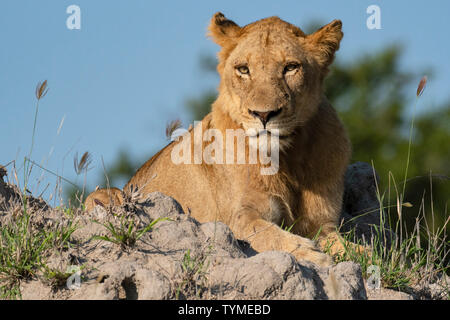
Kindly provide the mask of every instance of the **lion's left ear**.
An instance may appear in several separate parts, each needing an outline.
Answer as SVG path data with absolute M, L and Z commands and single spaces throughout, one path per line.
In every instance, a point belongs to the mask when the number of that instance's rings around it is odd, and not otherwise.
M 308 48 L 313 54 L 316 60 L 321 67 L 326 68 L 333 62 L 335 53 L 339 48 L 340 42 L 343 36 L 342 27 L 342 22 L 339 20 L 335 20 L 330 23 L 324 26 L 312 34 L 308 35 L 306 38 L 306 43 L 308 44 Z
M 212 17 L 209 27 L 209 36 L 219 45 L 223 47 L 230 43 L 234 43 L 234 40 L 239 36 L 241 29 L 236 23 L 231 20 L 227 19 L 222 13 L 218 12 Z

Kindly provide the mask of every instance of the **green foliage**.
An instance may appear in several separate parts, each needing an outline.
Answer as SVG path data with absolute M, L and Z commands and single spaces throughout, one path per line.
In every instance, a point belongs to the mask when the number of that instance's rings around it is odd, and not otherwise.
M 154 220 L 149 224 L 142 228 L 138 228 L 138 223 L 134 217 L 130 217 L 125 215 L 121 215 L 118 217 L 119 223 L 117 226 L 111 222 L 101 223 L 94 220 L 94 222 L 103 226 L 107 229 L 109 235 L 102 236 L 98 235 L 94 235 L 91 239 L 97 240 L 101 240 L 117 244 L 126 249 L 134 246 L 139 239 L 146 233 L 150 231 L 157 223 L 166 220 L 171 220 L 167 218 L 159 218 Z
M 207 280 L 206 276 L 209 265 L 207 259 L 213 249 L 209 245 L 206 251 L 202 251 L 199 255 L 195 256 L 191 255 L 190 248 L 186 251 L 181 262 L 181 266 L 183 271 L 183 274 L 175 291 L 175 299 L 179 299 L 181 294 L 185 298 L 194 295 L 199 299 L 203 293 L 206 289 L 205 282 Z
M 43 277 L 46 282 L 51 286 L 54 288 L 60 288 L 66 285 L 68 278 L 78 271 L 85 269 L 84 265 L 76 269 L 64 271 L 62 271 L 59 269 L 55 268 L 51 268 L 46 265 L 44 265 L 43 273 Z
M 199 97 L 187 99 L 185 103 L 188 110 L 192 116 L 194 120 L 199 121 L 208 113 L 210 112 L 212 103 L 214 102 L 217 96 L 216 92 L 212 90 L 208 90 L 200 95 Z
M 403 210 L 404 221 L 411 231 L 422 204 L 428 213 L 434 213 L 434 221 L 435 229 L 443 224 L 447 216 L 448 195 L 450 191 L 450 168 L 447 163 L 450 158 L 450 149 L 445 147 L 450 138 L 450 118 L 449 103 L 436 107 L 426 106 L 428 110 L 416 116 L 412 134 L 411 153 L 408 159 L 409 138 L 408 134 L 411 124 L 411 112 L 414 106 L 415 90 L 405 91 L 409 84 L 417 85 L 421 76 L 416 76 L 401 71 L 399 66 L 402 50 L 397 47 L 388 47 L 376 53 L 345 64 L 339 62 L 335 63 L 325 83 L 325 93 L 336 108 L 348 130 L 353 146 L 352 160 L 373 163 L 381 179 L 381 189 L 385 191 L 388 201 L 388 212 L 391 217 L 390 205 L 396 201 L 395 187 L 402 187 L 407 163 L 409 158 L 407 183 L 403 202 L 410 202 L 412 206 Z M 416 102 L 420 105 L 420 99 Z
M 10 287 L 22 279 L 26 279 L 32 277 L 43 265 L 42 259 L 44 251 L 49 248 L 52 235 L 43 230 L 35 231 L 31 230 L 30 223 L 30 217 L 25 210 L 16 220 L 6 225 L 0 226 L 0 287 Z
M 188 249 L 183 257 L 182 263 L 181 265 L 184 272 L 191 274 L 203 273 L 205 268 L 205 260 L 206 256 L 202 255 L 201 257 L 192 257 L 191 254 L 190 249 Z
M 285 225 L 285 223 L 284 218 L 281 223 L 280 228 L 288 232 L 291 232 L 292 229 L 298 221 L 300 219 L 296 219 L 293 223 L 289 225 Z
M 202 120 L 205 115 L 211 111 L 211 106 L 217 97 L 217 93 L 214 88 L 210 87 L 210 88 L 201 93 L 198 97 L 190 97 L 186 99 L 185 103 L 185 107 L 190 114 L 192 119 L 198 121 Z M 203 73 L 208 75 L 212 75 L 216 85 L 219 79 L 218 74 L 216 71 L 217 61 L 214 56 L 210 55 L 201 55 L 199 59 L 199 63 L 200 69 Z
M 60 223 L 54 226 L 53 230 L 46 231 L 50 237 L 49 245 L 53 248 L 64 250 L 70 248 L 72 244 L 72 234 L 79 228 L 78 224 L 74 223 L 73 218 L 74 217 L 70 217 L 66 223 Z
M 0 296 L 8 299 L 20 297 L 19 285 L 21 280 L 30 278 L 36 275 L 37 271 L 46 269 L 45 259 L 49 251 L 57 249 L 63 250 L 70 247 L 71 235 L 77 228 L 71 220 L 68 224 L 61 223 L 56 225 L 53 230 L 39 229 L 33 228 L 30 221 L 31 217 L 24 204 L 23 210 L 8 223 L 0 226 Z
M 389 236 L 384 228 L 379 228 L 375 227 L 375 233 L 371 243 L 370 248 L 363 252 L 357 249 L 353 244 L 361 244 L 355 235 L 353 230 L 343 235 L 342 243 L 344 251 L 334 256 L 334 260 L 338 263 L 344 261 L 353 261 L 360 264 L 365 279 L 369 277 L 368 270 L 369 266 L 377 266 L 380 270 L 380 279 L 383 287 L 395 289 L 402 291 L 407 291 L 409 287 L 422 282 L 431 282 L 441 275 L 448 273 L 450 266 L 445 261 L 445 257 L 448 253 L 448 242 L 445 238 L 445 232 L 446 224 L 439 227 L 433 232 L 422 224 L 423 214 L 422 219 L 418 219 L 411 233 L 406 237 L 400 236 L 394 239 L 390 245 L 386 245 L 386 240 Z M 422 245 L 420 239 L 423 230 L 429 235 L 428 240 L 425 245 Z M 402 222 L 401 218 L 393 229 L 397 234 L 401 234 L 400 230 Z M 450 285 L 448 282 L 447 287 L 442 287 L 445 292 L 450 291 Z M 328 248 L 332 247 L 330 242 Z M 330 253 L 327 249 L 326 252 Z

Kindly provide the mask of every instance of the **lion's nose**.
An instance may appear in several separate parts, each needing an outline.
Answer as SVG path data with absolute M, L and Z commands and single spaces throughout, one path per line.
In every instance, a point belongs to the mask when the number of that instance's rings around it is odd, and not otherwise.
M 249 114 L 250 114 L 256 118 L 260 119 L 264 126 L 264 129 L 269 120 L 277 115 L 281 112 L 281 107 L 280 109 L 272 111 L 261 112 L 261 111 L 248 110 Z

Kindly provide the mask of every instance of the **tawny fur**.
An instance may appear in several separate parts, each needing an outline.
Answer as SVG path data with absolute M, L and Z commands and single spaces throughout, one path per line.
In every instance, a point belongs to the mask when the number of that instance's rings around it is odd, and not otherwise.
M 291 253 L 298 259 L 305 259 L 321 265 L 331 264 L 331 258 L 318 250 L 311 238 L 320 231 L 320 239 L 337 239 L 336 229 L 342 204 L 344 172 L 348 164 L 351 152 L 350 143 L 345 130 L 335 111 L 322 93 L 322 83 L 342 39 L 341 22 L 336 20 L 308 36 L 295 26 L 274 17 L 260 20 L 241 28 L 218 12 L 213 16 L 208 33 L 216 43 L 220 45 L 218 71 L 221 77 L 218 97 L 212 107 L 212 111 L 202 121 L 203 131 L 210 128 L 218 129 L 226 136 L 225 129 L 263 129 L 263 123 L 248 111 L 268 112 L 281 109 L 280 113 L 266 124 L 267 131 L 278 129 L 280 134 L 280 165 L 278 173 L 271 175 L 260 175 L 261 164 L 174 164 L 171 160 L 171 152 L 179 142 L 171 143 L 143 165 L 124 188 L 125 193 L 131 186 L 139 188 L 143 196 L 154 191 L 159 191 L 173 197 L 200 222 L 219 221 L 227 223 L 237 238 L 248 240 L 256 251 L 283 250 Z M 111 201 L 115 204 L 121 204 L 121 191 L 117 189 L 95 191 L 85 200 L 88 211 L 96 205 L 94 198 L 105 204 Z M 236 69 L 241 65 L 247 66 L 250 74 L 240 74 Z M 288 64 L 294 65 L 294 71 L 285 72 Z M 293 226 L 291 232 L 284 231 L 281 226 Z M 192 148 L 196 142 L 190 129 Z M 200 142 L 202 149 L 210 142 Z M 339 250 L 339 240 L 335 247 Z

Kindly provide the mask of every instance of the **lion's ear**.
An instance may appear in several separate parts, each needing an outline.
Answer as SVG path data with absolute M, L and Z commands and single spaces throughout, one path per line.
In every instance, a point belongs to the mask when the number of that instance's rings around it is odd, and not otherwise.
M 339 48 L 340 42 L 343 36 L 342 27 L 342 22 L 339 20 L 335 20 L 330 23 L 320 28 L 320 29 L 306 37 L 306 42 L 310 51 L 312 52 L 316 60 L 320 66 L 326 68 L 333 62 L 335 53 Z
M 229 43 L 233 43 L 235 39 L 239 36 L 241 29 L 236 23 L 228 19 L 221 13 L 217 12 L 212 18 L 209 27 L 209 35 L 216 43 L 222 47 Z

